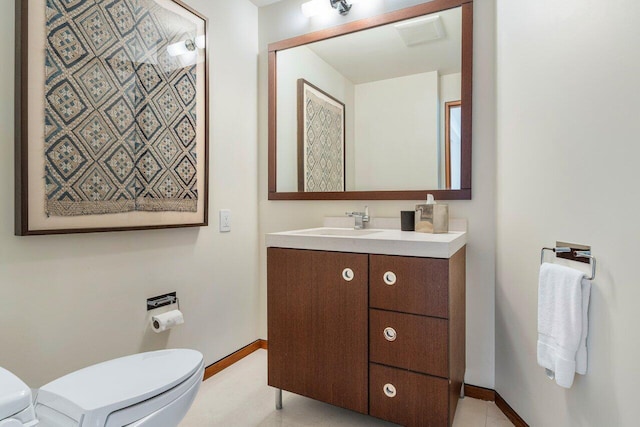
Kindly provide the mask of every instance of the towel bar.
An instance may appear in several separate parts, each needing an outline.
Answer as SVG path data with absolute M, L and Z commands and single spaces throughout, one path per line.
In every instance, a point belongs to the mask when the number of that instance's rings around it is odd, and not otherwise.
M 579 245 L 575 244 L 570 244 L 562 242 L 556 242 L 556 248 L 543 247 L 541 251 L 541 265 L 544 260 L 544 251 L 547 250 L 556 253 L 556 256 L 575 261 L 589 263 L 591 267 L 591 276 L 586 279 L 591 280 L 595 279 L 596 267 L 596 258 L 591 255 L 591 250 L 590 246 Z

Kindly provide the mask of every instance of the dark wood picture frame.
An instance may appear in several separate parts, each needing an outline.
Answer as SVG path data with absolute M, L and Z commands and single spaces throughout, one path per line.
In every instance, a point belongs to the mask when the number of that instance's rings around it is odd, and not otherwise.
M 308 142 L 306 138 L 305 128 L 307 124 L 305 120 L 306 102 L 305 94 L 308 87 L 326 97 L 328 102 L 332 103 L 334 107 L 341 108 L 342 112 L 341 125 L 341 153 L 340 153 L 342 169 L 341 178 L 341 188 L 333 191 L 344 191 L 345 187 L 345 148 L 345 137 L 346 133 L 345 128 L 345 104 L 339 100 L 313 84 L 301 78 L 297 80 L 297 143 L 298 165 L 298 191 L 308 191 L 307 168 L 308 167 L 305 154 L 307 152 Z
M 470 200 L 472 196 L 472 104 L 473 46 L 473 0 L 433 0 L 425 3 L 376 16 L 355 21 L 342 25 L 310 33 L 269 44 L 268 51 L 268 200 L 424 200 L 429 193 L 439 200 Z M 462 138 L 461 190 L 441 189 L 409 190 L 403 191 L 353 191 L 331 192 L 277 192 L 277 84 L 277 55 L 279 51 L 303 45 L 413 18 L 450 9 L 461 6 L 462 14 L 462 80 L 461 89 L 462 111 L 461 126 Z
M 29 42 L 39 42 L 37 37 L 32 34 L 34 23 L 29 20 L 31 10 L 41 5 L 44 13 L 44 0 L 15 0 L 15 36 L 16 42 L 15 59 L 15 235 L 19 236 L 158 229 L 208 226 L 209 156 L 209 62 L 208 18 L 204 16 L 180 0 L 165 0 L 192 18 L 195 25 L 201 29 L 199 36 L 204 44 L 197 47 L 199 56 L 197 61 L 198 73 L 203 76 L 203 80 L 198 79 L 194 87 L 197 99 L 196 104 L 199 119 L 193 125 L 197 141 L 197 163 L 194 165 L 198 182 L 197 194 L 198 206 L 193 218 L 182 221 L 175 221 L 169 216 L 143 223 L 146 219 L 131 221 L 123 216 L 121 220 L 106 220 L 106 226 L 101 220 L 111 214 L 81 215 L 82 225 L 71 224 L 67 226 L 34 225 L 30 218 L 30 210 L 34 209 L 30 200 L 30 187 L 40 180 L 45 187 L 44 170 L 30 173 L 29 162 L 30 147 L 39 144 L 44 151 L 44 140 L 33 136 L 30 128 L 37 126 L 44 127 L 44 123 L 32 123 L 31 111 L 30 101 L 30 92 L 33 86 L 29 80 L 32 66 L 29 59 L 35 54 Z M 180 212 L 145 212 L 151 215 L 160 215 L 175 214 L 177 218 Z M 46 36 L 46 30 L 40 29 L 41 33 Z M 71 216 L 66 218 L 80 218 Z

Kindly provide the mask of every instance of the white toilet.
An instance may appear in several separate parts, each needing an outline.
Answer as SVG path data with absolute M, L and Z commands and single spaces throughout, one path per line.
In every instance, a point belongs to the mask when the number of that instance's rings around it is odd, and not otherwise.
M 31 389 L 11 372 L 0 367 L 0 427 L 124 427 L 176 427 L 190 407 L 197 393 L 204 374 L 203 356 L 199 351 L 184 349 L 174 349 L 149 352 L 123 357 L 98 364 L 70 373 L 43 386 L 36 392 L 36 400 L 32 401 Z

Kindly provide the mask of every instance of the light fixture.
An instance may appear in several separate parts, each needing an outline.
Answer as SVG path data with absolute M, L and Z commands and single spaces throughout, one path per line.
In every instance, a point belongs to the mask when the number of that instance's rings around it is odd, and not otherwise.
M 342 15 L 347 15 L 349 12 L 352 6 L 353 5 L 346 0 L 330 0 L 332 8 L 339 10 L 337 11 Z
M 174 67 L 184 67 L 196 64 L 198 61 L 199 55 L 198 50 L 202 50 L 206 48 L 206 40 L 204 35 L 199 35 L 194 38 L 188 38 L 171 44 L 166 47 L 166 50 L 169 56 L 176 58 L 177 62 Z
M 188 54 L 192 52 L 196 49 L 196 45 L 194 40 L 190 39 L 186 39 L 186 40 L 171 44 L 167 46 L 167 51 L 170 56 L 178 56 Z
M 331 10 L 330 3 L 328 0 L 311 0 L 301 5 L 301 9 L 304 16 L 308 17 L 312 17 L 323 13 Z
M 206 46 L 206 42 L 205 35 L 203 34 L 199 35 L 195 38 L 195 43 L 196 47 L 200 49 L 204 49 Z
M 191 54 L 195 53 L 196 49 L 204 49 L 206 44 L 205 37 L 204 35 L 200 35 L 195 37 L 195 39 L 188 38 L 188 39 L 171 44 L 167 46 L 167 53 L 171 56 L 178 56 Z
M 311 17 L 316 15 L 323 14 L 335 8 L 341 15 L 347 15 L 349 12 L 355 0 L 347 1 L 349 0 L 311 0 L 301 5 L 302 13 L 307 17 Z

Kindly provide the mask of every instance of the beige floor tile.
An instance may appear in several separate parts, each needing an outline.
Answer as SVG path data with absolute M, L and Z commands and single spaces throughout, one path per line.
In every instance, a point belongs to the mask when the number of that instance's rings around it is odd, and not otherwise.
M 454 418 L 453 427 L 485 427 L 486 423 L 486 417 L 482 417 L 477 415 L 466 413 L 456 413 L 456 415 Z
M 496 404 L 492 402 L 488 402 L 488 406 L 487 417 L 489 417 L 503 420 L 507 420 L 507 418 L 502 411 L 498 408 Z
M 461 413 L 479 415 L 477 416 L 487 417 L 488 407 L 490 402 L 485 401 L 466 397 L 458 400 L 458 405 L 456 410 L 456 414 Z
M 393 427 L 397 425 L 360 414 L 290 393 L 283 391 L 283 410 L 275 410 L 275 390 L 267 385 L 267 351 L 258 350 L 235 364 L 202 383 L 200 390 L 190 410 L 179 427 Z M 485 427 L 488 421 L 487 415 L 491 410 L 493 426 L 498 427 L 512 424 L 494 424 L 506 421 L 497 417 L 487 402 L 467 397 L 459 401 L 453 427 Z
M 486 427 L 512 427 L 515 425 L 512 423 L 505 417 L 505 419 L 499 419 L 491 417 L 487 417 Z

